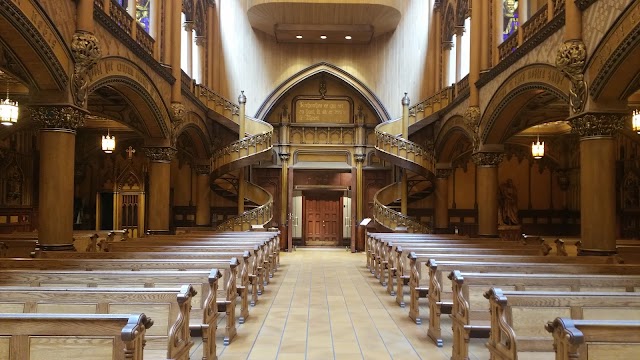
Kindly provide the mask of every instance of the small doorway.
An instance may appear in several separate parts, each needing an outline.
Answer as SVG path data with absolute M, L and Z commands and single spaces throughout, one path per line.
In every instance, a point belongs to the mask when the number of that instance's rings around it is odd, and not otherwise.
M 99 215 L 99 225 L 98 230 L 114 230 L 114 193 L 110 192 L 100 192 L 98 201 Z
M 304 192 L 303 196 L 304 232 L 303 244 L 307 246 L 340 246 L 342 243 L 342 219 L 341 192 L 333 191 L 325 191 L 323 192 Z

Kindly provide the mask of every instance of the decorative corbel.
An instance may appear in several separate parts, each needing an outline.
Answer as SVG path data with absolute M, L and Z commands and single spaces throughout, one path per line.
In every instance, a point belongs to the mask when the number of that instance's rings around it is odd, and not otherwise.
M 71 45 L 71 50 L 74 61 L 74 72 L 71 78 L 71 86 L 75 104 L 80 107 L 85 107 L 88 98 L 89 72 L 100 59 L 102 55 L 99 42 L 96 36 L 88 32 L 80 31 L 73 34 Z
M 583 111 L 587 100 L 587 85 L 584 79 L 584 70 L 586 62 L 587 52 L 586 47 L 583 41 L 579 39 L 565 41 L 558 51 L 556 59 L 556 67 L 570 79 L 572 85 L 570 91 L 570 106 L 573 114 L 578 114 Z

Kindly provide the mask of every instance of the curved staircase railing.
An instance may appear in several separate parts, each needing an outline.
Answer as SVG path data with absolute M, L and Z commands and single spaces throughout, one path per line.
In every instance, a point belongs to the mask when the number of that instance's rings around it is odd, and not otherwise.
M 431 181 L 434 177 L 436 160 L 432 151 L 426 149 L 416 143 L 402 137 L 403 130 L 402 118 L 379 124 L 375 129 L 376 139 L 375 149 L 378 157 L 416 174 L 418 179 L 413 181 Z M 397 211 L 388 205 L 397 201 L 401 196 L 400 187 L 402 183 L 394 183 L 378 191 L 374 196 L 374 219 L 383 226 L 392 230 L 398 227 L 406 227 L 409 232 L 427 233 L 432 231 L 429 226 L 413 219 L 408 216 Z M 409 109 L 409 126 L 441 110 L 451 103 L 454 94 L 453 87 L 447 87 L 438 93 L 419 103 Z M 423 196 L 427 196 L 432 192 L 424 192 Z
M 246 193 L 245 194 L 246 198 L 255 203 L 261 205 L 253 209 L 247 211 L 235 217 L 229 219 L 216 227 L 217 231 L 249 231 L 253 225 L 265 225 L 269 223 L 273 217 L 273 196 L 266 190 L 250 182 L 245 181 L 244 184 Z
M 217 178 L 241 168 L 271 158 L 273 146 L 272 139 L 274 130 L 273 126 L 266 122 L 245 116 L 245 131 L 248 135 L 214 152 L 211 161 L 211 183 L 213 184 Z M 250 230 L 253 225 L 267 225 L 273 217 L 273 196 L 266 190 L 248 181 L 244 181 L 240 186 L 244 186 L 245 198 L 238 201 L 249 200 L 259 206 L 229 219 L 216 227 L 217 231 L 243 231 Z M 210 109 L 223 117 L 236 123 L 240 107 L 203 86 L 196 85 L 196 96 Z M 235 189 L 237 194 L 237 189 L 232 186 L 225 190 L 229 191 Z
M 379 190 L 374 196 L 374 207 L 373 212 L 374 220 L 383 226 L 392 230 L 398 227 L 406 227 L 408 232 L 413 233 L 430 233 L 431 231 L 429 226 L 413 219 L 385 205 L 394 202 L 400 197 L 400 183 L 394 183 Z

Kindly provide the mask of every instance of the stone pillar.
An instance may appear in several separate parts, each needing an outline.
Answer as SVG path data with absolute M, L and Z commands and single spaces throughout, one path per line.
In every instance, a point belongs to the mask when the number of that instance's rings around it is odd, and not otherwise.
M 481 18 L 478 11 L 472 12 L 470 33 L 471 39 L 470 60 L 469 85 L 470 89 L 469 106 L 479 106 L 479 93 L 475 84 L 479 78 L 481 63 L 480 59 L 482 43 L 481 36 L 482 27 Z M 481 0 L 471 0 L 472 8 L 477 10 L 480 6 Z
M 366 159 L 366 155 L 361 153 L 356 153 L 355 156 L 356 167 L 355 182 L 355 188 L 352 194 L 355 194 L 354 204 L 352 204 L 352 209 L 355 208 L 355 217 L 352 212 L 352 219 L 356 218 L 352 225 L 352 252 L 359 251 L 364 251 L 364 247 L 359 245 L 364 242 L 360 241 L 359 236 L 364 233 L 359 231 L 360 223 L 364 218 L 364 185 L 363 167 Z M 365 152 L 363 148 L 359 148 L 355 151 Z
M 181 22 L 181 11 L 174 11 L 182 8 L 182 0 L 167 0 L 172 5 L 164 10 L 170 20 L 165 26 L 167 26 L 166 31 L 167 33 L 171 33 L 171 43 L 164 46 L 168 48 L 170 59 L 171 71 L 172 75 L 175 79 L 171 89 L 171 99 L 172 103 L 181 103 L 182 98 L 181 89 L 181 80 L 182 76 L 181 65 L 181 33 L 182 29 Z
M 436 169 L 436 173 L 434 199 L 434 232 L 439 233 L 447 233 L 449 228 L 449 218 L 448 209 L 449 211 L 448 194 L 449 187 L 448 184 L 448 179 L 452 172 L 452 169 L 448 168 L 449 169 Z
M 246 135 L 246 96 L 244 95 L 244 91 L 240 91 L 242 92 L 238 98 L 239 106 L 239 139 L 243 139 Z
M 194 169 L 198 178 L 196 180 L 197 186 L 196 211 L 195 226 L 207 226 L 211 225 L 210 204 L 210 195 L 211 191 L 210 184 L 210 177 L 211 169 L 210 165 L 194 165 Z
M 574 132 L 580 135 L 580 198 L 582 255 L 608 255 L 616 252 L 616 206 L 615 173 L 615 141 L 613 136 L 615 132 L 623 127 L 626 114 L 614 113 L 584 113 L 570 118 L 570 124 Z
M 154 234 L 168 234 L 169 230 L 171 209 L 170 208 L 170 179 L 171 171 L 170 167 L 171 161 L 176 153 L 176 149 L 172 147 L 144 147 L 145 155 L 150 159 L 149 174 L 149 190 L 148 188 L 149 203 L 147 216 L 148 232 Z
M 582 13 L 575 1 L 564 1 L 565 9 L 565 23 L 564 40 L 575 40 L 582 39 Z
M 189 76 L 189 77 L 193 78 L 193 49 L 194 41 L 193 37 L 194 23 L 191 21 L 186 21 L 183 25 L 184 29 L 187 33 L 187 39 L 186 50 L 187 56 L 186 63 L 187 61 L 186 68 L 186 72 Z
M 288 147 L 285 146 L 283 150 L 287 152 L 281 152 L 279 155 L 281 162 L 281 200 L 280 198 L 281 206 L 280 221 L 281 239 L 286 238 L 288 233 L 293 225 L 292 222 L 292 216 L 290 216 L 289 202 L 289 198 L 292 194 L 289 193 L 289 178 L 288 171 L 289 173 L 288 163 L 291 155 L 288 152 Z M 285 244 L 281 244 L 281 249 L 287 248 Z
M 477 167 L 477 180 L 478 220 L 478 235 L 482 237 L 498 237 L 498 166 L 503 158 L 503 154 L 495 152 L 480 152 L 472 154 L 472 159 Z
M 192 77 L 196 82 L 198 84 L 204 84 L 205 82 L 204 76 L 205 70 L 204 72 L 205 60 L 205 52 L 206 38 L 203 36 L 196 36 L 195 41 L 197 56 L 198 61 L 196 62 L 194 70 Z
M 42 250 L 73 250 L 73 214 L 74 180 L 75 142 L 76 129 L 84 124 L 84 112 L 76 107 L 68 106 L 35 106 L 31 108 L 32 119 L 41 125 L 40 134 L 40 151 L 39 218 L 38 239 Z
M 484 71 L 489 69 L 491 65 L 490 56 L 490 49 L 491 43 L 490 36 L 493 36 L 490 33 L 491 25 L 489 21 L 489 13 L 491 10 L 489 4 L 490 2 L 486 0 L 473 1 L 472 20 L 474 14 L 479 15 L 481 26 L 480 38 L 481 42 L 480 47 L 480 71 Z M 475 9 L 481 10 L 479 14 L 477 13 Z M 476 9 L 475 5 L 480 5 L 480 7 Z
M 435 90 L 434 93 L 440 91 L 442 84 L 442 78 L 441 73 L 442 61 L 441 56 L 442 48 L 438 45 L 441 43 L 442 35 L 442 28 L 443 6 L 440 2 L 438 6 L 434 6 L 435 24 L 434 26 L 436 35 L 435 38 L 435 44 L 434 48 L 437 52 L 434 54 L 435 62 L 434 66 L 435 70 L 433 78 Z
M 76 19 L 76 30 L 81 31 L 93 33 L 94 27 L 93 17 L 94 5 L 94 0 L 77 0 L 76 10 L 77 14 Z

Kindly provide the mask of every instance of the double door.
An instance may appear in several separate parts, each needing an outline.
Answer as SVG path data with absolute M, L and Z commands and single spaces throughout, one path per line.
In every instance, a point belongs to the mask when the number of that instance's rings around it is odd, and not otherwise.
M 303 212 L 305 221 L 304 235 L 304 244 L 308 246 L 341 246 L 343 229 L 342 228 L 342 215 L 341 192 L 328 191 L 326 192 L 310 192 L 304 194 L 304 208 Z

